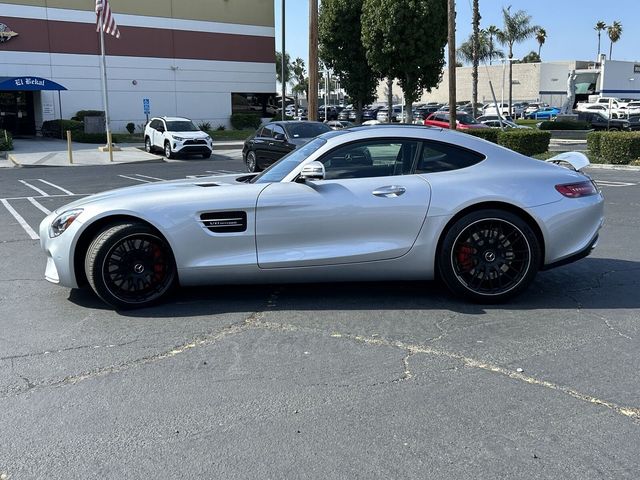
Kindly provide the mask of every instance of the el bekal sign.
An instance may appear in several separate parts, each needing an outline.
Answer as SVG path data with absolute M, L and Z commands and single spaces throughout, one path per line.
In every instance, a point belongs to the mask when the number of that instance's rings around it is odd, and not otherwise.
M 26 77 L 0 78 L 0 91 L 31 91 L 54 90 L 66 90 L 65 87 L 57 83 L 47 79 L 39 77 L 25 76 Z

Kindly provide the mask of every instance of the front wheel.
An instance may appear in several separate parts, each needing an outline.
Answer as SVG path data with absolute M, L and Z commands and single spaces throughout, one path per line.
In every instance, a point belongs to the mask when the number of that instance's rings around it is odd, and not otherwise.
M 119 309 L 141 308 L 155 304 L 168 294 L 177 282 L 177 273 L 174 257 L 168 244 L 149 226 L 139 223 L 125 223 L 108 227 L 98 234 L 89 246 L 85 259 L 85 272 L 90 285 L 97 295 L 105 302 Z
M 145 142 L 145 151 L 148 153 L 152 153 L 153 151 L 153 147 L 151 141 L 149 137 L 146 137 Z
M 443 281 L 452 292 L 480 303 L 499 303 L 517 295 L 526 289 L 534 279 L 541 261 L 541 247 L 535 234 L 526 222 L 516 215 L 509 212 L 498 210 L 483 210 L 468 214 L 457 221 L 446 233 L 438 254 L 438 270 Z
M 169 159 L 176 157 L 171 148 L 171 146 L 169 142 L 165 142 L 165 148 L 164 150 L 165 156 L 168 160 Z

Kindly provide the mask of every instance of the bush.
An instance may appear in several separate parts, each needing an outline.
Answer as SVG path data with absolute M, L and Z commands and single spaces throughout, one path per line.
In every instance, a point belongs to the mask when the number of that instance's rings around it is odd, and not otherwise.
M 84 125 L 82 122 L 73 120 L 52 120 L 43 122 L 41 129 L 42 135 L 45 137 L 51 137 L 55 138 L 66 139 L 66 131 L 69 130 L 72 132 L 72 136 L 79 132 L 84 132 Z
M 220 124 L 216 129 L 218 131 L 225 131 L 226 129 L 225 125 Z
M 0 151 L 5 151 L 12 150 L 13 148 L 12 136 L 8 131 L 4 130 L 0 130 Z
M 75 116 L 71 118 L 71 119 L 76 121 L 83 122 L 85 116 L 104 116 L 105 112 L 104 111 L 92 110 L 82 110 L 77 112 Z
M 580 121 L 544 121 L 537 127 L 541 130 L 590 130 L 591 126 L 588 122 Z
M 531 156 L 543 153 L 547 151 L 550 143 L 551 134 L 547 132 L 530 129 L 516 129 L 508 131 L 498 131 L 498 144 L 505 147 L 527 156 Z
M 237 113 L 231 115 L 230 121 L 233 128 L 237 130 L 247 129 L 248 128 L 257 129 L 261 124 L 261 120 L 259 116 L 254 114 Z
M 203 121 L 198 124 L 198 127 L 201 131 L 206 132 L 212 129 L 211 123 L 206 121 Z
M 594 131 L 587 134 L 587 142 L 588 152 L 591 162 L 596 163 L 600 163 L 601 152 L 600 151 L 601 140 L 602 136 L 605 132 L 598 131 Z
M 640 157 L 640 132 L 602 132 L 599 148 L 600 152 L 600 158 L 604 163 L 617 164 L 628 164 L 633 160 Z
M 500 130 L 492 128 L 479 128 L 475 129 L 459 130 L 474 136 L 479 137 L 484 139 L 493 143 L 498 143 L 498 133 Z
M 129 122 L 126 126 L 126 129 L 131 135 L 134 134 L 136 127 L 134 123 L 133 122 Z

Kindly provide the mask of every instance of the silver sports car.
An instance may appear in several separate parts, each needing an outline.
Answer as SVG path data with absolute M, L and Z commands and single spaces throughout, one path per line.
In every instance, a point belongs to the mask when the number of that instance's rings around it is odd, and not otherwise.
M 325 133 L 295 150 L 260 174 L 230 175 L 162 182 L 109 191 L 79 200 L 53 212 L 40 224 L 41 245 L 47 256 L 46 279 L 71 289 L 89 285 L 101 299 L 117 308 L 144 307 L 162 299 L 177 285 L 248 283 L 441 279 L 451 291 L 477 302 L 496 303 L 522 292 L 532 281 L 538 271 L 574 261 L 588 255 L 595 246 L 603 220 L 603 198 L 594 182 L 580 170 L 590 162 L 580 153 L 563 154 L 545 163 L 463 133 L 419 126 L 378 126 L 355 128 Z

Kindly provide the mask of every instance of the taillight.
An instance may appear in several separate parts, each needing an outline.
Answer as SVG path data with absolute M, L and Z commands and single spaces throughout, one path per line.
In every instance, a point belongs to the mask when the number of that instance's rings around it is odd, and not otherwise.
M 585 181 L 577 183 L 557 185 L 555 186 L 556 190 L 564 196 L 571 198 L 578 198 L 586 196 L 595 195 L 599 192 L 596 187 L 592 181 Z

